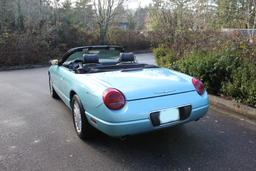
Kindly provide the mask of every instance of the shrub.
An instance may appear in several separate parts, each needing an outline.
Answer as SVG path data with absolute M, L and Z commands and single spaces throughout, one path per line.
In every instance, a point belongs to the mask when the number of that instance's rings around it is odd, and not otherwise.
M 245 60 L 245 61 L 242 62 L 241 66 L 233 70 L 231 74 L 231 77 L 229 81 L 224 83 L 221 92 L 225 95 L 233 97 L 238 101 L 247 104 L 251 105 L 256 107 L 256 69 L 255 65 Z
M 141 50 L 149 50 L 150 48 L 150 42 L 147 38 L 143 33 L 137 31 L 127 30 L 115 29 L 111 29 L 108 35 L 108 44 L 112 44 L 124 46 L 126 50 L 132 51 Z
M 153 53 L 156 59 L 158 65 L 165 67 L 170 68 L 176 60 L 175 57 L 175 53 L 170 49 L 162 45 L 158 48 L 153 49 Z
M 182 59 L 178 61 L 176 69 L 180 71 L 188 74 L 194 76 L 203 80 L 207 88 L 208 92 L 217 95 L 223 95 L 230 96 L 237 100 L 246 104 L 252 105 L 256 106 L 256 68 L 255 64 L 248 62 L 248 60 L 235 55 L 236 53 L 229 51 L 223 53 L 205 52 L 197 52 L 193 53 Z
M 205 85 L 208 89 L 209 92 L 213 93 L 217 93 L 220 88 L 220 85 L 216 84 L 215 80 L 220 76 L 215 72 L 216 68 L 214 66 L 217 61 L 216 55 L 212 54 L 207 54 L 204 52 L 193 52 L 187 56 L 177 62 L 176 65 L 175 69 L 200 79 L 204 81 Z
M 227 54 L 222 54 L 211 52 L 212 53 L 202 52 L 194 52 L 179 61 L 178 61 L 175 69 L 193 76 L 198 78 L 204 81 L 205 85 L 210 93 L 215 94 L 219 94 L 222 87 L 222 83 L 230 79 L 231 71 L 239 65 L 239 58 L 235 56 Z
M 217 95 L 223 95 L 232 97 L 236 100 L 243 103 L 256 107 L 256 70 L 255 59 L 248 55 L 252 54 L 253 56 L 255 50 L 242 42 L 235 42 L 227 41 L 221 48 L 208 51 L 193 51 L 188 53 L 179 60 L 175 61 L 175 58 L 168 58 L 169 54 L 173 55 L 173 51 L 163 46 L 161 46 L 153 51 L 156 58 L 157 62 L 160 66 L 172 68 L 203 80 L 204 83 L 209 93 Z

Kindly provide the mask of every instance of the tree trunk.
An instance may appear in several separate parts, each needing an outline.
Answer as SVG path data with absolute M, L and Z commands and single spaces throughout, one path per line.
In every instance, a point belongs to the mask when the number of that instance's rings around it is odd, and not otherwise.
M 108 24 L 104 25 L 100 25 L 100 44 L 103 45 L 107 44 L 107 38 L 108 28 Z

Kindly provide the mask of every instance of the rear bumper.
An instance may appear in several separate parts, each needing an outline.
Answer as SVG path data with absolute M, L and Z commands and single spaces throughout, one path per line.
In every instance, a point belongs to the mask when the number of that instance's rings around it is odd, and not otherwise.
M 147 119 L 137 120 L 126 122 L 116 122 L 118 123 L 112 122 L 107 122 L 97 118 L 94 116 L 88 113 L 86 113 L 88 119 L 91 124 L 101 131 L 105 133 L 110 136 L 117 137 L 118 137 L 137 134 L 156 130 L 173 126 L 181 124 L 200 119 L 202 117 L 207 113 L 208 109 L 208 105 L 192 109 L 190 116 L 185 120 L 181 121 L 177 121 L 162 125 L 158 126 L 153 126 L 151 121 L 148 116 L 148 118 Z

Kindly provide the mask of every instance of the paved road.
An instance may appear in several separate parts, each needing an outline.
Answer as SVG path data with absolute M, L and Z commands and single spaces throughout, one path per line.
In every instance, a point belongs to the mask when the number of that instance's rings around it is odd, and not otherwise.
M 130 137 L 126 140 L 114 139 L 100 133 L 92 140 L 85 142 L 81 141 L 76 135 L 74 130 L 70 112 L 61 101 L 53 100 L 48 94 L 47 68 L 23 70 L 16 71 L 0 72 L 0 170 L 15 170 L 19 171 L 26 170 L 98 170 L 233 170 L 255 170 L 256 166 L 256 126 L 250 124 L 242 120 L 223 115 L 212 111 L 209 111 L 207 116 L 200 121 L 158 132 L 151 133 Z M 142 55 L 137 58 L 143 61 L 147 61 L 147 55 Z

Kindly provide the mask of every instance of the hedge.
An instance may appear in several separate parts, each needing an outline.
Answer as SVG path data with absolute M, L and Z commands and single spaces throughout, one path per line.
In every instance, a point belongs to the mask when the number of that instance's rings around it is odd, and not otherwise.
M 171 68 L 195 77 L 199 78 L 203 81 L 208 92 L 215 95 L 231 97 L 237 101 L 251 106 L 256 107 L 256 65 L 254 61 L 249 59 L 251 58 L 246 58 L 244 53 L 251 54 L 247 51 L 251 50 L 249 48 L 245 51 L 245 47 L 235 46 L 229 44 L 227 47 L 223 45 L 223 49 L 214 50 L 208 51 L 194 51 L 189 53 L 178 59 L 174 58 L 174 53 L 171 49 L 161 46 L 153 50 L 158 65 L 165 67 Z

